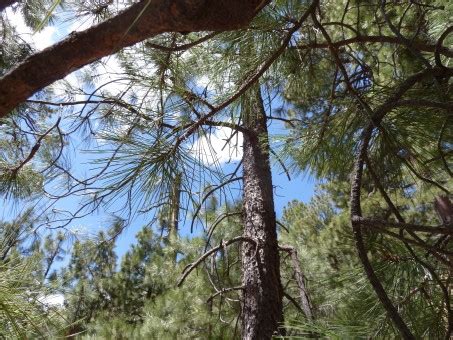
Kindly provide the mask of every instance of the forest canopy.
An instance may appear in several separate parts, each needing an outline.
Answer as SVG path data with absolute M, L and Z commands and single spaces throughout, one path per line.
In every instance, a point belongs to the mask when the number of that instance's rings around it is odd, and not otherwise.
M 70 0 L 0 1 L 0 193 L 3 209 L 0 218 L 0 337 L 9 338 L 152 339 L 194 338 L 219 339 L 322 338 L 421 338 L 450 339 L 453 333 L 452 274 L 453 205 L 451 200 L 453 143 L 453 5 L 450 1 L 330 0 L 219 1 L 209 0 L 74 1 Z M 284 176 L 296 194 L 278 190 Z M 311 199 L 306 198 L 311 189 L 307 176 L 317 184 Z

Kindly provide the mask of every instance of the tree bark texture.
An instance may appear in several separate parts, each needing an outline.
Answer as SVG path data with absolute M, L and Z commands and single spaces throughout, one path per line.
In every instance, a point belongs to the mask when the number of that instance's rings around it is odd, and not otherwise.
M 64 40 L 50 47 L 27 58 L 23 62 L 0 78 L 0 118 L 5 117 L 18 105 L 46 86 L 76 70 L 105 56 L 113 54 L 123 48 L 134 44 L 161 33 L 168 32 L 223 31 L 245 28 L 257 12 L 267 1 L 262 0 L 143 0 L 128 8 L 114 17 L 82 32 L 72 33 Z
M 247 238 L 254 239 L 257 243 L 257 248 L 249 242 L 244 242 L 242 250 L 242 283 L 244 288 L 242 306 L 242 338 L 247 340 L 254 339 L 269 339 L 278 332 L 278 328 L 283 321 L 282 302 L 283 291 L 280 279 L 280 265 L 276 226 L 276 220 L 274 207 L 272 179 L 270 167 L 268 137 L 265 112 L 259 88 L 252 90 L 248 97 L 243 101 L 243 115 L 244 127 L 250 131 L 244 134 L 243 150 L 244 214 L 245 218 L 243 236 Z

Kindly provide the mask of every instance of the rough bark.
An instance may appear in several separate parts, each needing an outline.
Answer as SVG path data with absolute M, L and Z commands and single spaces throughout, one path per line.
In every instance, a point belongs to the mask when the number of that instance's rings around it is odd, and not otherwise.
M 434 203 L 434 207 L 439 216 L 439 217 L 444 225 L 452 225 L 453 221 L 453 205 L 449 198 L 445 196 L 440 195 L 435 198 Z
M 168 32 L 221 31 L 240 29 L 246 27 L 257 12 L 267 1 L 260 0 L 142 0 L 123 11 L 116 16 L 85 31 L 71 34 L 67 39 L 29 57 L 16 67 L 0 78 L 0 118 L 4 117 L 19 104 L 39 90 L 74 71 L 103 57 L 114 53 L 125 47 L 129 46 L 161 33 Z
M 244 127 L 250 131 L 244 135 L 243 149 L 244 187 L 243 199 L 244 203 L 244 237 L 254 239 L 257 243 L 257 250 L 251 243 L 244 243 L 242 250 L 242 281 L 243 289 L 242 312 L 242 339 L 269 339 L 278 332 L 278 327 L 283 320 L 282 305 L 283 290 L 280 279 L 280 266 L 276 227 L 276 220 L 274 208 L 272 179 L 269 158 L 268 135 L 264 108 L 259 88 L 254 90 L 243 103 L 243 113 Z

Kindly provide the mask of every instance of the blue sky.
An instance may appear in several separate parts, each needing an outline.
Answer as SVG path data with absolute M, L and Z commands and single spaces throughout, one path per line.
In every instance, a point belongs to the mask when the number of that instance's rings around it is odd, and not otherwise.
M 313 196 L 315 181 L 307 175 L 291 176 L 290 182 L 280 165 L 273 164 L 273 183 L 275 187 L 274 197 L 277 216 L 281 217 L 283 209 L 289 202 L 295 199 L 306 202 Z M 7 9 L 7 14 L 25 40 L 32 43 L 39 51 L 59 40 L 73 30 L 83 30 L 91 23 L 82 23 L 74 21 L 70 24 L 47 27 L 39 33 L 35 33 L 26 27 L 20 14 Z M 101 211 L 71 223 L 70 228 L 91 236 L 108 225 L 112 217 L 108 212 Z M 138 216 L 117 240 L 117 251 L 120 258 L 135 240 L 135 234 L 149 221 L 150 215 L 146 216 Z M 224 144 L 222 133 L 226 131 L 218 131 L 210 141 L 214 146 L 220 164 L 225 167 L 225 171 L 235 167 L 240 158 L 240 152 L 232 157 L 230 164 L 225 164 L 231 159 L 231 150 L 223 148 Z M 75 156 L 73 163 L 80 173 L 91 166 L 87 163 L 90 157 L 80 153 L 82 145 L 76 146 Z M 24 208 L 18 205 L 12 207 L 4 202 L 0 218 L 8 219 Z M 74 197 L 63 200 L 57 204 L 56 208 L 64 210 L 73 210 L 79 202 Z M 113 56 L 107 60 L 105 73 L 119 71 L 119 64 Z M 271 135 L 280 134 L 284 131 L 279 123 L 275 123 L 270 126 L 269 131 Z M 181 235 L 190 236 L 190 214 L 181 230 Z M 65 80 L 73 83 L 77 81 L 76 74 L 68 75 Z M 58 85 L 54 87 L 58 95 Z

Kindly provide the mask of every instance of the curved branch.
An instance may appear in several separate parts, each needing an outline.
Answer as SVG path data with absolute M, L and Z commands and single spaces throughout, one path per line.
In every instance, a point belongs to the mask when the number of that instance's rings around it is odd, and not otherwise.
M 193 229 L 196 217 L 197 217 L 204 203 L 215 191 L 220 189 L 225 186 L 233 182 L 242 180 L 244 178 L 242 177 L 233 177 L 235 178 L 231 178 L 215 187 L 207 192 L 204 196 L 196 210 L 192 219 L 191 228 L 191 234 L 193 231 Z
M 228 292 L 239 290 L 243 290 L 244 288 L 244 286 L 235 286 L 237 287 L 224 288 L 218 291 L 212 295 L 207 299 L 207 303 L 211 302 L 213 299 L 219 295 L 222 295 Z
M 438 40 L 436 44 L 435 51 L 435 59 L 436 65 L 440 67 L 444 67 L 444 65 L 443 65 L 440 57 L 441 51 L 443 48 L 443 42 L 448 35 L 453 32 L 453 26 L 450 26 L 444 31 Z
M 256 241 L 252 239 L 247 237 L 239 236 L 227 241 L 221 242 L 219 246 L 213 248 L 204 254 L 194 262 L 190 264 L 184 268 L 183 273 L 180 279 L 177 284 L 177 287 L 180 287 L 184 282 L 187 277 L 190 273 L 192 271 L 202 262 L 211 255 L 223 248 L 237 242 L 248 242 L 253 244 L 257 250 L 258 245 Z

